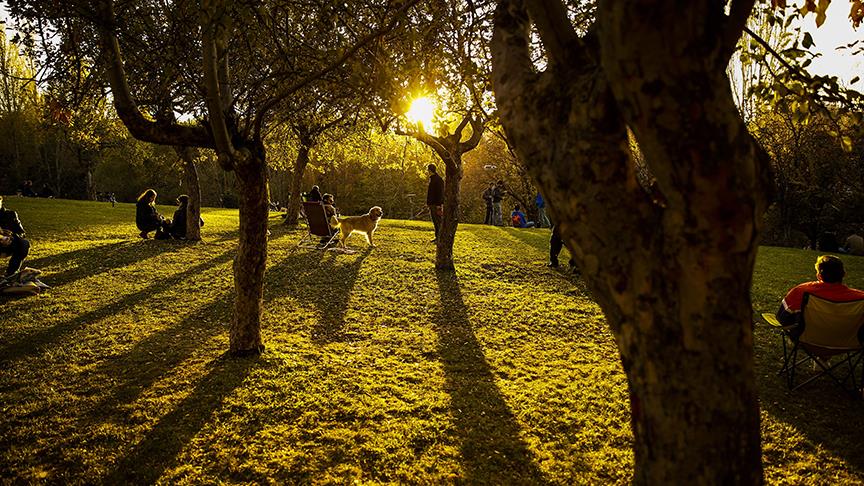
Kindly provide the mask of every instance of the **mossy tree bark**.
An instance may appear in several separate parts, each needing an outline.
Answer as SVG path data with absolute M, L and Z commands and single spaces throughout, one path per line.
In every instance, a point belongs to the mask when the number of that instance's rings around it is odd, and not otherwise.
M 445 168 L 445 198 L 442 221 L 436 244 L 436 270 L 454 270 L 453 249 L 459 221 L 459 213 L 461 181 L 463 176 L 462 155 L 477 147 L 482 137 L 484 126 L 482 122 L 469 113 L 460 122 L 453 134 L 442 136 L 431 135 L 423 131 L 415 132 L 409 132 L 397 131 L 398 134 L 411 136 L 432 148 L 444 164 Z M 464 130 L 469 124 L 472 129 L 472 134 L 465 142 L 461 141 Z
M 507 134 L 547 200 L 593 294 L 604 311 L 616 340 L 629 385 L 636 465 L 634 480 L 636 484 L 717 483 L 756 484 L 762 482 L 758 406 L 753 365 L 750 287 L 760 225 L 770 181 L 767 159 L 747 132 L 733 102 L 724 67 L 753 2 L 733 2 L 730 16 L 724 15 L 722 3 L 623 0 L 600 2 L 595 26 L 583 38 L 576 35 L 559 0 L 501 0 L 496 15 L 492 54 L 496 99 Z M 657 182 L 654 188 L 640 187 L 628 146 L 627 127 L 631 127 Z M 540 34 L 549 62 L 545 72 L 536 72 L 529 56 L 529 29 L 532 23 Z

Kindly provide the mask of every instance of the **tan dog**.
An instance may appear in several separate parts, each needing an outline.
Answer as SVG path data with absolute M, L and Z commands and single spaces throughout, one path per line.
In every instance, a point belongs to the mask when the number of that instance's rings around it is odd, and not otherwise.
M 370 246 L 375 247 L 372 238 L 374 232 L 377 228 L 378 222 L 383 214 L 382 208 L 375 206 L 370 209 L 368 213 L 360 216 L 356 216 L 342 217 L 338 218 L 340 230 L 340 246 L 344 248 L 346 239 L 354 232 L 364 233 L 366 237 L 367 241 Z

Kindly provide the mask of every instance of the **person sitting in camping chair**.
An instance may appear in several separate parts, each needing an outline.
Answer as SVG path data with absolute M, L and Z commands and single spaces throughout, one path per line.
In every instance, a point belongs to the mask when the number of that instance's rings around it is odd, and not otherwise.
M 774 328 L 782 331 L 784 360 L 780 373 L 786 375 L 788 388 L 795 390 L 823 376 L 827 376 L 842 388 L 856 396 L 860 396 L 864 387 L 864 372 L 859 380 L 855 375 L 855 370 L 861 362 L 864 353 L 864 291 L 850 288 L 842 283 L 845 273 L 842 261 L 833 255 L 822 255 L 816 261 L 817 281 L 800 284 L 792 288 L 784 298 L 776 315 L 763 314 L 763 319 Z M 816 373 L 796 385 L 796 375 L 803 364 L 811 362 Z M 787 346 L 787 339 L 791 344 L 791 351 Z M 848 386 L 851 378 L 852 386 Z
M 797 325 L 802 307 L 804 294 L 810 294 L 834 302 L 849 302 L 864 299 L 864 291 L 848 287 L 842 283 L 845 273 L 844 265 L 841 259 L 832 255 L 824 255 L 817 258 L 815 266 L 817 280 L 800 284 L 790 289 L 782 301 L 776 315 L 779 322 L 784 326 Z

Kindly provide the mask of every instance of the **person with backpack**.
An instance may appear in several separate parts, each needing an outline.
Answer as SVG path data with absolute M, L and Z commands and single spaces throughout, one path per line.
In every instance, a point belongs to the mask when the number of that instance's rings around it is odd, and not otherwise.
M 520 210 L 520 205 L 516 204 L 514 209 L 511 213 L 511 222 L 513 227 L 520 228 L 533 228 L 536 224 L 532 221 L 527 221 L 525 214 Z
M 0 255 L 9 256 L 11 257 L 6 269 L 5 276 L 7 277 L 16 273 L 21 269 L 24 261 L 29 254 L 30 246 L 29 241 L 25 239 L 25 232 L 17 213 L 3 207 L 3 199 L 0 195 Z

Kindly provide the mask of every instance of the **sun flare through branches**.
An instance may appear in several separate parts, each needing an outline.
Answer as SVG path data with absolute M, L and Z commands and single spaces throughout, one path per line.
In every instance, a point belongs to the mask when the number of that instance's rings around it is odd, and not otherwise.
M 418 124 L 422 129 L 426 130 L 431 129 L 436 108 L 434 103 L 430 98 L 423 96 L 412 101 L 410 108 L 406 114 L 406 116 L 411 123 Z

